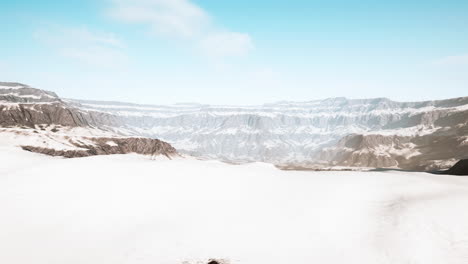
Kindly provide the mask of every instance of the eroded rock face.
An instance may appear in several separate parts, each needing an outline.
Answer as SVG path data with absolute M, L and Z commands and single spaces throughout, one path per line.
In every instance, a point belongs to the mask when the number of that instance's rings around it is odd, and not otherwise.
M 172 144 L 184 153 L 206 158 L 211 158 L 237 163 L 256 161 L 269 162 L 279 166 L 295 168 L 317 166 L 371 167 L 394 168 L 413 170 L 437 170 L 450 168 L 457 160 L 468 158 L 468 97 L 422 102 L 396 102 L 385 98 L 359 99 L 334 98 L 307 102 L 282 102 L 252 107 L 232 106 L 216 106 L 193 104 L 174 105 L 170 106 L 140 105 L 126 103 L 70 100 L 63 100 L 53 93 L 37 89 L 18 83 L 0 83 L 0 126 L 33 127 L 37 125 L 60 125 L 68 127 L 92 127 L 128 137 L 144 137 L 161 139 Z M 62 156 L 86 156 L 93 152 L 102 153 L 119 151 L 105 146 L 94 148 L 89 146 L 83 150 L 61 153 L 45 147 L 40 151 Z
M 433 169 L 452 166 L 443 159 L 461 159 L 460 153 L 466 148 L 461 143 L 468 134 L 461 133 L 468 124 L 468 96 L 453 99 L 419 102 L 396 102 L 385 98 L 359 99 L 334 98 L 307 102 L 281 102 L 272 104 L 246 107 L 240 106 L 215 106 L 194 104 L 174 105 L 170 106 L 140 105 L 113 102 L 75 101 L 70 102 L 77 108 L 102 112 L 120 117 L 125 131 L 132 135 L 160 138 L 172 144 L 182 152 L 192 155 L 238 163 L 254 161 L 270 162 L 279 165 L 304 166 L 314 163 L 323 163 L 327 166 L 376 167 L 411 169 Z M 439 143 L 444 141 L 450 148 Z M 451 133 L 444 133 L 448 129 Z
M 101 112 L 83 110 L 72 106 L 60 98 L 54 93 L 34 88 L 23 84 L 0 82 L 0 127 L 21 128 L 22 131 L 5 131 L 9 133 L 23 135 L 23 139 L 36 139 L 33 145 L 20 145 L 25 150 L 53 156 L 61 156 L 69 158 L 97 155 L 118 154 L 135 153 L 154 156 L 163 155 L 170 157 L 176 155 L 176 150 L 169 144 L 156 139 L 137 137 L 119 137 L 117 133 L 110 133 L 116 137 L 87 137 L 73 134 L 73 139 L 63 135 L 59 136 L 54 133 L 71 128 L 82 128 L 86 130 L 103 130 L 102 134 L 109 133 L 108 127 L 117 127 L 121 125 L 119 117 Z M 46 131 L 45 127 L 53 127 Z M 36 130 L 41 128 L 41 133 Z
M 365 167 L 392 168 L 421 171 L 430 171 L 450 168 L 458 159 L 468 158 L 468 125 L 462 124 L 457 126 L 439 130 L 429 134 L 414 136 L 382 135 L 363 135 L 355 134 L 349 135 L 340 140 L 337 144 L 320 151 L 315 158 L 328 166 Z
M 81 113 L 68 108 L 62 103 L 53 103 L 49 104 L 27 104 L 5 105 L 0 105 L 0 126 L 22 126 L 33 127 L 37 124 L 42 124 L 51 125 L 53 124 L 65 126 L 87 126 L 89 124 L 85 118 Z
M 36 125 L 57 125 L 75 127 L 84 127 L 91 126 L 95 127 L 118 126 L 120 123 L 118 119 L 114 116 L 103 113 L 95 112 L 84 112 L 69 106 L 61 102 L 57 103 L 43 104 L 22 104 L 22 103 L 11 105 L 0 104 L 0 126 L 4 127 L 13 126 L 20 126 L 33 127 Z
M 34 88 L 18 83 L 12 83 L 0 82 L 0 127 L 19 126 L 33 127 L 36 125 L 59 125 L 73 127 L 84 127 L 89 126 L 100 127 L 111 126 L 113 127 L 121 125 L 119 118 L 105 113 L 92 111 L 84 111 L 76 108 L 70 105 L 58 97 L 55 93 Z
M 99 155 L 122 154 L 134 153 L 153 156 L 163 155 L 169 158 L 176 156 L 177 152 L 171 145 L 158 139 L 140 138 L 105 138 L 98 137 L 94 138 L 84 138 L 87 142 L 91 142 L 94 144 L 86 144 L 75 141 L 69 141 L 78 148 L 74 149 L 58 149 L 36 146 L 22 146 L 23 149 L 28 151 L 54 156 L 60 156 L 68 158 L 86 157 L 90 156 Z
M 6 101 L 14 103 L 53 103 L 62 102 L 60 98 L 56 94 L 52 92 L 34 88 L 24 84 L 18 83 L 4 82 L 0 82 L 0 101 Z

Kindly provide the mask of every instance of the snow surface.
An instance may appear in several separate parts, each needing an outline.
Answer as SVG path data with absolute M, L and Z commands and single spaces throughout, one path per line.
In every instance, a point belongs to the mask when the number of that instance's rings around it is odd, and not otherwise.
M 468 178 L 401 172 L 328 172 L 282 171 L 263 163 L 232 165 L 214 161 L 204 161 L 188 158 L 151 160 L 147 157 L 135 155 L 119 155 L 69 159 L 54 158 L 26 152 L 4 145 L 0 151 L 0 263 L 16 264 L 131 263 L 166 264 L 203 262 L 210 258 L 229 259 L 231 263 L 253 264 L 316 263 L 362 263 L 468 264 Z
M 22 85 L 14 85 L 10 86 L 0 85 L 0 89 L 10 89 L 12 90 L 17 89 L 21 89 L 26 87 Z

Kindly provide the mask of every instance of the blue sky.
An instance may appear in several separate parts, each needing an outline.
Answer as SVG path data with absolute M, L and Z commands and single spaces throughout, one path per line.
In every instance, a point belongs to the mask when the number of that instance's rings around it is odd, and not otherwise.
M 104 0 L 61 1 L 4 0 L 0 3 L 0 35 L 0 80 L 23 82 L 39 88 L 55 91 L 63 97 L 87 99 L 127 101 L 141 103 L 167 104 L 181 102 L 194 102 L 218 104 L 259 104 L 283 100 L 303 101 L 342 96 L 353 98 L 388 97 L 395 100 L 408 101 L 468 96 L 468 1 L 355 1 L 319 1 L 291 0 L 287 1 L 245 0 L 228 1 L 212 0 Z

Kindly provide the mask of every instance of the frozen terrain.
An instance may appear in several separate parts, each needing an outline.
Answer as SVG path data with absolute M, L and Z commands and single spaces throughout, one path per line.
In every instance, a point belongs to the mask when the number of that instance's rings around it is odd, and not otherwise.
M 301 102 L 282 102 L 253 106 L 231 106 L 191 104 L 173 105 L 139 105 L 126 103 L 71 100 L 65 101 L 84 112 L 91 112 L 112 116 L 121 122 L 117 125 L 109 125 L 114 129 L 126 134 L 157 138 L 169 143 L 180 151 L 198 156 L 233 162 L 257 161 L 302 167 L 311 167 L 318 164 L 330 166 L 381 167 L 423 171 L 448 168 L 457 162 L 449 160 L 465 158 L 468 146 L 462 144 L 468 134 L 468 97 L 462 97 L 436 101 L 412 102 L 398 102 L 385 98 L 363 99 L 331 98 L 327 99 Z M 436 148 L 426 142 L 440 141 Z
M 185 158 L 151 160 L 147 157 L 136 155 L 117 155 L 67 159 L 40 155 L 3 145 L 0 149 L 0 263 L 17 264 L 92 264 L 139 263 L 158 264 L 204 263 L 210 258 L 218 258 L 241 264 L 327 263 L 464 264 L 468 263 L 468 178 L 404 172 L 331 172 L 282 171 L 269 164 L 259 163 L 236 165 Z
M 429 171 L 449 168 L 459 160 L 468 158 L 468 97 L 464 97 L 433 101 L 415 102 L 396 102 L 385 98 L 359 99 L 333 98 L 322 100 L 299 102 L 282 102 L 253 106 L 215 106 L 195 104 L 159 105 L 140 105 L 128 103 L 90 101 L 63 99 L 54 93 L 34 88 L 24 84 L 0 82 L 0 127 L 31 130 L 41 133 L 41 127 L 61 127 L 60 132 L 68 130 L 72 132 L 79 128 L 109 133 L 115 136 L 153 138 L 169 143 L 181 153 L 199 157 L 226 161 L 231 163 L 266 162 L 289 168 L 307 168 L 366 167 L 395 168 L 418 171 Z M 46 149 L 38 152 L 54 153 L 56 149 Z M 68 151 L 66 155 L 75 156 Z

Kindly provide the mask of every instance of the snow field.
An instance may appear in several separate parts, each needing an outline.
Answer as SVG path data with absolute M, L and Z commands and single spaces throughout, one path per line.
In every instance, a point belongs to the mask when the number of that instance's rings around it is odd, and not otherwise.
M 410 263 L 415 264 L 468 263 L 468 178 L 433 175 L 422 173 L 384 172 L 328 172 L 282 171 L 263 163 L 232 165 L 214 161 L 202 161 L 191 158 L 179 158 L 172 160 L 161 158 L 154 160 L 139 155 L 116 155 L 71 159 L 51 158 L 5 147 L 0 150 L 0 263 L 20 264 L 87 263 L 148 263 L 169 264 L 202 262 L 210 258 L 225 258 L 236 264 L 277 263 Z

